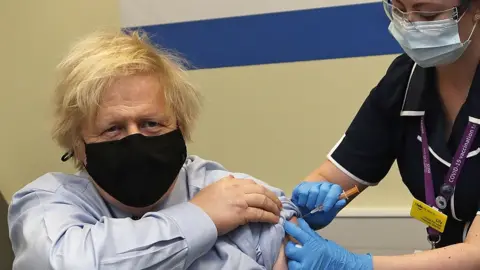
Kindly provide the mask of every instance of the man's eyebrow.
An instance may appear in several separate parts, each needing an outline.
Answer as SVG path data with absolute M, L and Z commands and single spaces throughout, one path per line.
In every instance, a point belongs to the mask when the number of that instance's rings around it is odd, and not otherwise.
M 164 113 L 152 112 L 150 113 L 146 113 L 138 118 L 143 119 L 157 119 L 161 121 L 165 121 L 170 120 L 171 117 L 168 115 Z
M 118 122 L 118 117 L 110 115 L 106 114 L 108 115 L 105 115 L 97 117 L 97 119 L 96 123 L 99 124 L 103 125 L 106 124 Z

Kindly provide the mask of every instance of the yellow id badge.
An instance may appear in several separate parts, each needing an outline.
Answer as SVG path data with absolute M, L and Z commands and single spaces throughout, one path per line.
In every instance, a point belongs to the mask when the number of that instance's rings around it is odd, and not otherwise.
M 444 231 L 447 219 L 447 215 L 446 215 L 422 202 L 414 198 L 412 205 L 410 215 L 414 218 L 420 221 L 430 227 L 442 233 Z

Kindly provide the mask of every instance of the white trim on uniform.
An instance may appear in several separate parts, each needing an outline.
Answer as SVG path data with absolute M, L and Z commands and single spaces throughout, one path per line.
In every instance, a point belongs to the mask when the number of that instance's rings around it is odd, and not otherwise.
M 337 162 L 332 156 L 333 153 L 338 147 L 345 137 L 345 134 L 344 134 L 327 155 L 328 160 L 331 162 L 339 169 L 344 173 L 354 180 L 363 185 L 368 186 L 375 186 L 379 183 L 370 183 L 361 179 L 350 172 Z
M 423 111 L 401 111 L 400 115 L 403 116 L 424 116 L 425 114 L 425 112 Z
M 474 124 L 480 125 L 480 119 L 476 118 L 470 116 L 469 118 L 469 122 L 476 123 Z
M 333 153 L 338 147 L 344 139 L 346 136 L 344 133 L 342 136 L 333 147 L 328 154 L 328 156 L 331 156 Z
M 452 164 L 443 159 L 429 146 L 429 150 L 430 152 L 435 158 L 446 166 L 448 167 L 452 166 L 450 165 Z M 420 135 L 418 135 L 417 138 L 418 141 L 422 142 L 422 139 Z
M 452 164 L 443 159 L 435 153 L 433 149 L 429 146 L 429 150 L 430 152 L 435 158 L 449 168 L 451 165 Z M 480 147 L 470 152 L 469 152 L 467 156 L 467 158 L 471 158 L 480 154 Z M 422 142 L 422 139 L 420 135 L 418 135 L 416 139 L 420 142 Z
M 468 158 L 478 155 L 480 152 L 480 147 L 475 150 L 471 151 L 470 151 L 468 155 L 467 154 L 467 158 Z
M 450 200 L 450 204 L 451 208 L 452 216 L 455 220 L 460 221 L 464 221 L 460 219 L 456 216 L 455 205 L 455 190 Z
M 411 71 L 406 88 L 406 89 L 402 106 L 400 113 L 401 116 L 422 116 L 424 115 L 424 111 L 404 111 L 404 108 L 406 101 L 408 93 L 410 87 L 411 79 L 414 73 L 415 69 L 417 65 L 415 62 L 414 64 Z

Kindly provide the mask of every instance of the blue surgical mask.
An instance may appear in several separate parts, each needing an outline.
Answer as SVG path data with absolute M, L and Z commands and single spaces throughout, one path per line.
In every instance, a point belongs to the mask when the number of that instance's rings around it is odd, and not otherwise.
M 393 36 L 398 42 L 408 56 L 416 62 L 420 66 L 425 68 L 453 63 L 462 55 L 470 43 L 472 35 L 477 23 L 473 27 L 469 37 L 465 42 L 461 42 L 458 27 L 458 21 L 452 18 L 443 20 L 433 21 L 426 21 L 405 23 L 398 16 L 393 16 L 388 29 Z

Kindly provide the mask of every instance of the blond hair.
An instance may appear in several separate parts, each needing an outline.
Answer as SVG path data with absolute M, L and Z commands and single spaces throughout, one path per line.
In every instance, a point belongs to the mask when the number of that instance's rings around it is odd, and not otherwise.
M 86 37 L 73 46 L 67 55 L 58 66 L 60 77 L 54 94 L 55 120 L 53 127 L 53 139 L 63 148 L 68 151 L 73 151 L 82 141 L 80 130 L 84 121 L 90 121 L 95 117 L 104 91 L 119 77 L 147 73 L 158 77 L 163 87 L 167 106 L 176 118 L 179 127 L 188 142 L 191 138 L 192 129 L 200 110 L 201 98 L 194 86 L 187 79 L 183 60 L 173 54 L 152 45 L 146 35 L 137 31 L 123 32 L 119 30 L 114 32 L 102 31 L 95 32 Z M 76 167 L 80 168 L 84 165 L 79 161 L 75 159 Z

